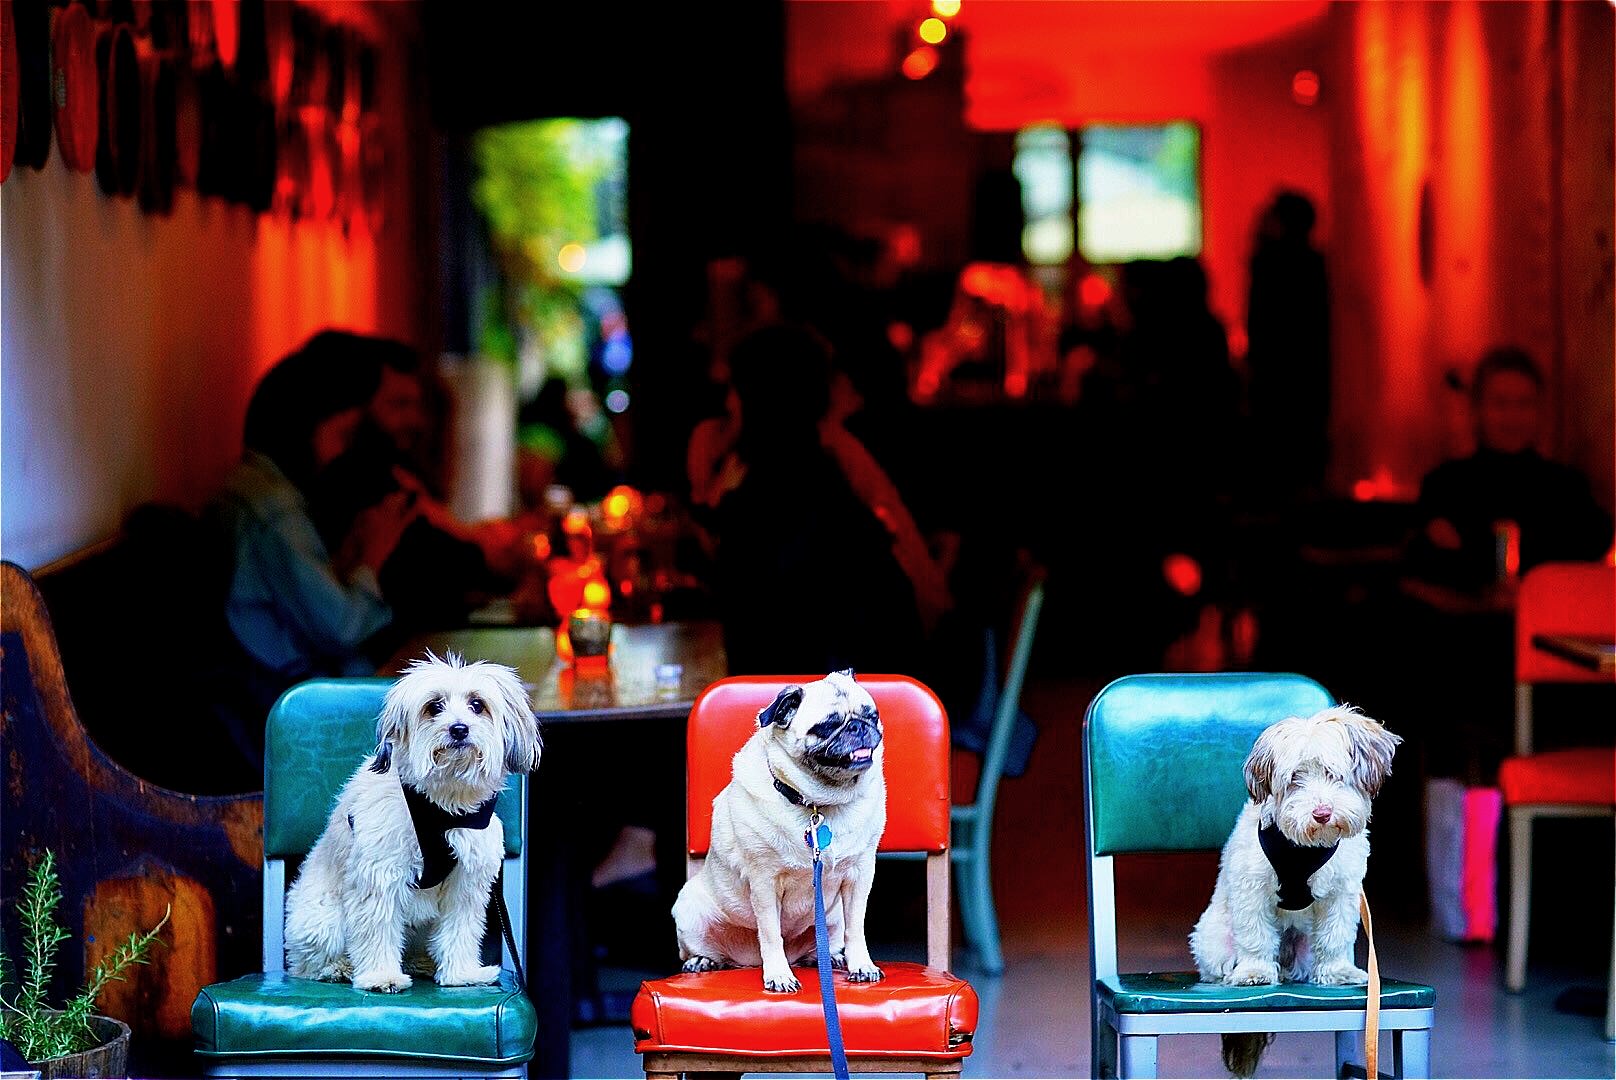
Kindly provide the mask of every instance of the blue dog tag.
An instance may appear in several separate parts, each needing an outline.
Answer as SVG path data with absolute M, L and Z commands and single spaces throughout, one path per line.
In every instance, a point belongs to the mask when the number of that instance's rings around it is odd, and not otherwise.
M 811 850 L 822 851 L 828 849 L 831 845 L 833 834 L 829 826 L 822 823 L 815 830 L 811 829 L 804 834 L 805 843 Z

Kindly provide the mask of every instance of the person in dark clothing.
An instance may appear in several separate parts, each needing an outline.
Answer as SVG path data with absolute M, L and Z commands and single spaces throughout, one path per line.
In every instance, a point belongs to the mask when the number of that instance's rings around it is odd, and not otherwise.
M 373 659 L 381 660 L 412 634 L 462 623 L 467 613 L 489 596 L 508 590 L 513 583 L 490 567 L 486 552 L 469 529 L 454 520 L 434 497 L 414 458 L 427 425 L 419 388 L 419 360 L 414 351 L 398 341 L 326 329 L 311 339 L 304 350 L 333 371 L 345 365 L 375 372 L 375 387 L 349 449 L 322 471 L 310 494 L 311 514 L 330 550 L 339 550 L 362 511 L 400 493 L 419 510 L 377 575 L 381 590 L 393 612 L 392 622 L 366 649 Z
M 1586 477 L 1571 467 L 1544 458 L 1535 447 L 1541 421 L 1543 377 L 1529 356 L 1519 348 L 1505 347 L 1491 351 L 1480 361 L 1470 384 L 1478 447 L 1471 456 L 1439 465 L 1423 480 L 1418 503 L 1421 531 L 1411 552 L 1414 572 L 1425 579 L 1473 589 L 1498 580 L 1494 526 L 1504 521 L 1519 528 L 1519 572 L 1548 561 L 1600 559 L 1612 545 L 1612 519 L 1594 500 Z
M 1297 192 L 1279 191 L 1262 215 L 1251 260 L 1247 320 L 1250 413 L 1259 454 L 1278 493 L 1292 496 L 1301 489 L 1322 487 L 1327 460 L 1331 378 L 1328 285 L 1324 257 L 1310 243 L 1316 216 L 1312 201 Z
M 827 353 L 809 332 L 786 325 L 756 331 L 735 347 L 731 363 L 742 423 L 736 449 L 745 477 L 719 503 L 712 518 L 718 539 L 715 580 L 731 673 L 821 672 L 844 668 L 901 672 L 915 670 L 923 637 L 913 589 L 893 554 L 890 534 L 860 498 L 820 439 L 820 424 L 828 406 L 830 371 Z

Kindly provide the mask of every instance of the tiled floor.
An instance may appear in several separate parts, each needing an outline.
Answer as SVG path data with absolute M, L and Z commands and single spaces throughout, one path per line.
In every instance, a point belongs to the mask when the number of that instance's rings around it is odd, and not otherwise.
M 1083 880 L 1077 725 L 1095 685 L 1037 681 L 1028 688 L 1027 709 L 1040 723 L 1041 735 L 1030 772 L 1003 785 L 995 837 L 995 877 L 1004 929 L 1007 969 L 1001 978 L 983 977 L 963 961 L 956 966 L 977 988 L 983 1008 L 968 1077 L 1084 1077 L 1090 1073 L 1085 884 Z M 1435 938 L 1421 923 L 1399 916 L 1389 899 L 1375 919 L 1381 964 L 1385 974 L 1435 985 L 1438 1004 L 1431 1053 L 1433 1075 L 1441 1077 L 1611 1077 L 1616 1074 L 1613 1046 L 1602 1039 L 1601 1018 L 1558 1011 L 1554 1001 L 1569 987 L 1580 987 L 1601 1009 L 1610 965 L 1610 911 L 1590 920 L 1585 948 L 1560 948 L 1532 966 L 1527 992 L 1513 996 L 1501 990 L 1500 953 L 1489 947 L 1452 945 Z M 1118 861 L 1118 904 L 1125 932 L 1119 944 L 1125 970 L 1187 969 L 1190 964 L 1185 938 L 1211 891 L 1215 857 L 1150 857 Z M 577 1077 L 633 1077 L 641 1072 L 627 1028 L 606 1026 L 574 1033 L 572 1070 Z M 1333 1070 L 1333 1044 L 1329 1035 L 1281 1035 L 1265 1055 L 1259 1076 L 1330 1076 Z M 914 924 L 920 885 L 910 866 L 882 864 L 876 892 L 886 907 L 872 916 L 872 933 Z M 1223 1077 L 1216 1036 L 1182 1036 L 1161 1041 L 1159 1069 L 1163 1077 Z M 891 932 L 875 954 L 905 959 L 918 953 L 918 941 L 893 939 Z M 1395 867 L 1383 866 L 1375 889 L 1385 894 L 1397 886 Z M 1605 879 L 1597 891 L 1610 898 L 1609 857 L 1601 856 L 1595 872 Z M 1390 1067 L 1389 1038 L 1383 1045 L 1383 1070 Z

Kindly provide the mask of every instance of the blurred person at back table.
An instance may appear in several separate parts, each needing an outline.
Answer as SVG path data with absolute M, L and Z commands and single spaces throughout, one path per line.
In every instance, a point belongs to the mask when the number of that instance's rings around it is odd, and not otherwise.
M 823 432 L 830 401 L 831 370 L 827 354 L 814 335 L 797 327 L 775 326 L 754 332 L 737 345 L 730 360 L 741 423 L 734 449 L 735 486 L 721 495 L 711 517 L 717 538 L 716 581 L 731 673 L 834 670 L 843 667 L 890 671 L 915 670 L 923 634 L 914 588 L 896 556 L 892 534 L 849 479 L 835 453 L 827 448 Z
M 226 608 L 227 623 L 247 658 L 252 694 L 265 713 L 281 691 L 301 680 L 318 675 L 369 675 L 375 667 L 362 650 L 366 641 L 390 624 L 394 613 L 383 597 L 378 575 L 418 512 L 404 492 L 391 492 L 357 514 L 336 554 L 322 537 L 310 512 L 311 498 L 324 472 L 350 448 L 380 376 L 373 365 L 333 363 L 321 353 L 302 350 L 281 361 L 262 378 L 250 401 L 245 422 L 244 455 L 207 511 L 230 545 L 231 561 Z
M 1260 217 L 1250 265 L 1247 320 L 1250 411 L 1261 454 L 1277 493 L 1286 495 L 1322 486 L 1328 455 L 1331 368 L 1328 283 L 1323 255 L 1312 246 L 1311 236 L 1317 215 L 1309 198 L 1293 191 L 1277 192 Z
M 1420 529 L 1410 549 L 1410 570 L 1428 580 L 1463 588 L 1478 588 L 1499 581 L 1497 531 L 1514 532 L 1518 540 L 1518 574 L 1547 561 L 1600 559 L 1612 544 L 1612 519 L 1593 497 L 1587 478 L 1576 469 L 1545 458 L 1537 449 L 1543 415 L 1544 377 L 1528 354 L 1519 348 L 1501 347 L 1488 352 L 1478 363 L 1469 386 L 1477 449 L 1469 456 L 1437 466 L 1422 481 L 1417 508 Z
M 463 622 L 467 613 L 493 595 L 509 591 L 520 568 L 514 530 L 499 521 L 473 525 L 457 520 L 437 496 L 433 470 L 422 454 L 432 424 L 426 409 L 418 354 L 403 343 L 383 338 L 327 329 L 314 336 L 304 348 L 332 370 L 347 365 L 375 373 L 376 390 L 369 399 L 351 446 L 318 476 L 311 500 L 314 519 L 329 547 L 340 548 L 360 512 L 399 492 L 419 511 L 379 573 L 379 584 L 396 617 L 375 650 L 388 652 L 410 634 Z

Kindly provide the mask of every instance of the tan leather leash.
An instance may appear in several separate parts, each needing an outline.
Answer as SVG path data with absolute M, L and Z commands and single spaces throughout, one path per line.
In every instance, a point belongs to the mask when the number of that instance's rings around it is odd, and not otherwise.
M 1378 1080 L 1379 1019 L 1381 999 L 1381 983 L 1372 927 L 1370 911 L 1365 895 L 1360 892 L 1360 913 L 1368 945 L 1368 978 L 1364 1043 L 1366 1076 L 1368 1080 Z

